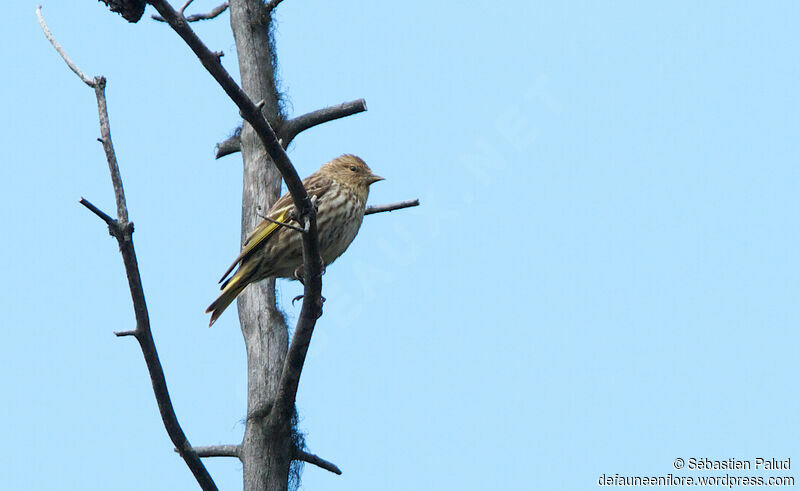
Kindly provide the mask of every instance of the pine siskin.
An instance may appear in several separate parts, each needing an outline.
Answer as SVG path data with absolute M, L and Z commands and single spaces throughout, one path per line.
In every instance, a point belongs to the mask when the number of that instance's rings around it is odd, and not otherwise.
M 345 154 L 327 163 L 302 182 L 309 196 L 316 196 L 318 233 L 321 256 L 324 265 L 329 265 L 344 252 L 356 236 L 363 219 L 370 184 L 384 179 L 373 173 L 363 160 L 356 156 Z M 270 277 L 300 278 L 303 264 L 302 239 L 299 232 L 264 219 L 246 239 L 239 255 L 220 280 L 222 293 L 207 309 L 205 313 L 211 313 L 210 327 L 248 284 Z M 291 197 L 287 191 L 268 211 L 267 216 L 272 220 L 297 226 L 298 222 L 292 218 L 296 210 Z M 238 263 L 238 269 L 231 277 L 225 280 Z

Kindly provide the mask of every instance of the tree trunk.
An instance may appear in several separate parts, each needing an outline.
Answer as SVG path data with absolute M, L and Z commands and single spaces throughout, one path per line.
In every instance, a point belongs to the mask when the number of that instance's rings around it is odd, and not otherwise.
M 292 428 L 269 428 L 269 418 L 265 415 L 275 398 L 288 345 L 287 326 L 283 315 L 276 306 L 275 279 L 268 279 L 248 287 L 238 298 L 239 317 L 246 347 L 248 368 L 248 415 L 241 450 L 245 491 L 286 491 L 288 486 L 292 452 Z M 275 82 L 275 53 L 271 31 L 271 15 L 260 0 L 230 0 L 231 25 L 237 49 L 242 88 L 253 101 L 264 101 L 263 112 L 277 133 L 284 119 Z M 261 142 L 250 125 L 245 122 L 241 134 L 241 150 L 244 165 L 242 207 L 242 241 L 280 195 L 281 176 L 265 151 Z

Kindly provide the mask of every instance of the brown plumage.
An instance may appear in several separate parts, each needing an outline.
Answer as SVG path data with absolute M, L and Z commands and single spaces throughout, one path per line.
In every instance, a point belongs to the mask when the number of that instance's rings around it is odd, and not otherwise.
M 345 154 L 327 163 L 302 182 L 310 198 L 316 195 L 318 232 L 321 256 L 324 265 L 329 265 L 345 251 L 355 237 L 361 225 L 371 184 L 383 179 L 373 173 L 363 160 L 356 156 Z M 299 232 L 264 219 L 245 240 L 241 252 L 222 277 L 222 294 L 207 308 L 206 313 L 211 313 L 210 327 L 248 284 L 270 277 L 295 278 L 302 274 L 302 240 Z M 298 222 L 294 219 L 295 209 L 291 196 L 288 192 L 273 204 L 266 215 L 272 220 L 298 226 Z M 231 277 L 225 280 L 238 263 L 238 269 Z

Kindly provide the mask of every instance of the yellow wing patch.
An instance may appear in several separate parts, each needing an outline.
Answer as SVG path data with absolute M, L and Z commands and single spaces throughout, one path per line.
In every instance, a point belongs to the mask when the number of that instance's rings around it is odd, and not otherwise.
M 260 244 L 265 240 L 276 230 L 280 227 L 280 225 L 264 219 L 256 228 L 246 240 L 244 244 L 241 252 L 230 266 L 225 272 L 220 280 L 221 283 L 241 261 L 246 257 Z M 281 210 L 274 216 L 269 217 L 273 220 L 284 223 L 292 206 L 287 206 Z

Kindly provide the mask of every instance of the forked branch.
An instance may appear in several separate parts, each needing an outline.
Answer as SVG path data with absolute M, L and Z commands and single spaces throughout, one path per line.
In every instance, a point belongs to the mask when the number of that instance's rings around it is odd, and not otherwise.
M 347 102 L 310 112 L 285 121 L 281 126 L 278 135 L 280 142 L 285 150 L 298 134 L 312 127 L 331 121 L 359 113 L 367 110 L 366 102 L 363 98 L 353 101 Z M 237 128 L 233 135 L 217 145 L 215 155 L 216 159 L 241 151 L 241 141 L 240 136 L 241 128 Z
M 251 125 L 263 144 L 267 153 L 281 174 L 296 207 L 299 211 L 299 217 L 306 233 L 302 234 L 305 280 L 302 306 L 293 336 L 287 352 L 276 398 L 269 414 L 272 424 L 277 427 L 287 425 L 293 412 L 300 377 L 316 321 L 322 314 L 321 280 L 322 268 L 318 239 L 315 210 L 297 173 L 278 138 L 261 111 L 236 83 L 221 64 L 218 57 L 200 40 L 191 28 L 165 0 L 149 0 L 171 27 L 180 35 L 227 94 L 237 105 L 243 118 Z M 272 9 L 280 2 L 273 0 Z
M 302 235 L 304 266 L 304 298 L 293 338 L 288 349 L 278 390 L 278 394 L 269 416 L 275 426 L 288 426 L 293 411 L 298 384 L 313 329 L 322 312 L 321 288 L 322 284 L 322 263 L 319 249 L 315 209 L 295 169 L 273 130 L 261 111 L 236 83 L 220 62 L 218 57 L 199 39 L 190 26 L 165 0 L 149 0 L 159 13 L 188 45 L 208 71 L 237 105 L 243 118 L 251 125 L 263 144 L 267 153 L 281 174 L 291 195 L 306 233 Z M 273 0 L 271 9 L 280 2 Z
M 215 18 L 220 15 L 227 10 L 229 6 L 228 2 L 226 2 L 216 7 L 207 13 L 203 14 L 195 14 L 184 17 L 187 22 L 195 22 L 203 20 L 210 20 Z M 162 22 L 166 22 L 161 16 L 157 15 L 152 15 L 151 18 L 157 21 Z M 182 15 L 185 7 L 180 12 Z
M 94 88 L 97 100 L 102 142 L 107 158 L 117 205 L 117 218 L 114 219 L 83 198 L 80 202 L 104 221 L 109 227 L 110 233 L 117 239 L 125 268 L 133 303 L 137 327 L 131 331 L 123 331 L 117 335 L 133 335 L 139 343 L 148 369 L 159 410 L 167 433 L 199 484 L 205 490 L 217 490 L 216 485 L 198 456 L 192 448 L 179 423 L 170 399 L 162 366 L 161 366 L 150 328 L 149 316 L 132 238 L 133 224 L 129 221 L 123 187 L 111 138 L 105 95 L 105 78 L 101 76 L 90 79 L 81 72 L 55 40 L 46 25 L 39 6 L 36 11 L 39 22 L 46 36 L 72 70 L 88 85 Z

